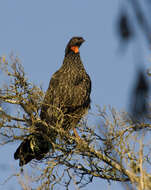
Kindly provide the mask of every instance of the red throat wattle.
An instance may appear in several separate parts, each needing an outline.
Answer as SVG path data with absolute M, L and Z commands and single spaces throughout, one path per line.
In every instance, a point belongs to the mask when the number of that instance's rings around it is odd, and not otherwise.
M 71 50 L 75 53 L 78 53 L 79 51 L 79 47 L 77 46 L 71 46 Z

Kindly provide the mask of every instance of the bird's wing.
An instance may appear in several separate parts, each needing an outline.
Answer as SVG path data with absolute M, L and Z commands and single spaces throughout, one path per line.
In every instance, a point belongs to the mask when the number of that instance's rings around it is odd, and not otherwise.
M 48 103 L 55 105 L 59 107 L 77 107 L 81 106 L 87 102 L 85 101 L 88 101 L 90 94 L 91 88 L 91 84 L 89 76 L 85 73 L 76 75 L 68 72 L 64 73 L 56 72 L 52 77 L 52 78 L 50 81 L 49 87 L 46 96 L 50 96 L 49 97 Z

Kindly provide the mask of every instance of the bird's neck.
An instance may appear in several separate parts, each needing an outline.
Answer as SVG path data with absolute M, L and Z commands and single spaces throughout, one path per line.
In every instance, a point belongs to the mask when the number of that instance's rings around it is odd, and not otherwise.
M 80 57 L 80 53 L 78 52 L 76 53 L 72 51 L 71 51 L 67 53 L 66 52 L 65 57 L 71 57 L 69 56 L 76 57 Z
M 80 53 L 77 53 L 71 52 L 67 54 L 64 59 L 63 63 L 64 67 L 65 65 L 69 67 L 74 67 L 84 70 L 84 66 L 83 65 L 80 57 Z
M 78 62 L 80 63 L 81 62 L 80 53 L 77 53 L 72 52 L 68 53 L 66 56 L 65 54 L 64 62 L 66 62 L 70 61 L 71 63 Z

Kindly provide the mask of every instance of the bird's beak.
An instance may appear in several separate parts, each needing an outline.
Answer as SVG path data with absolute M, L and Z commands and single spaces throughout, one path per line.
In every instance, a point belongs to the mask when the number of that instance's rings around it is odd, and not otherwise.
M 82 37 L 79 42 L 79 46 L 81 46 L 85 41 Z
M 81 43 L 85 42 L 85 41 L 82 37 L 81 42 Z

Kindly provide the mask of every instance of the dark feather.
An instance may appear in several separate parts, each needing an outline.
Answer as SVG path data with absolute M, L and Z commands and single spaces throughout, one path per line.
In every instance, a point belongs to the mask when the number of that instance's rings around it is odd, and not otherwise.
M 49 86 L 47 91 L 42 105 L 40 114 L 41 120 L 45 121 L 46 123 L 55 127 L 58 126 L 64 128 L 65 130 L 69 130 L 74 128 L 80 120 L 87 112 L 90 107 L 91 80 L 88 74 L 87 74 L 80 58 L 80 53 L 74 53 L 71 49 L 72 46 L 76 46 L 80 47 L 80 45 L 84 42 L 83 38 L 79 37 L 73 37 L 69 42 L 66 48 L 65 53 L 65 57 L 62 65 L 60 69 L 54 73 L 50 81 Z M 35 158 L 37 159 L 37 153 L 38 151 L 42 155 L 43 152 L 46 153 L 49 151 L 47 147 L 44 152 L 42 147 L 40 150 L 40 136 L 36 137 L 32 136 L 30 140 L 33 138 L 37 139 L 33 141 L 37 144 L 39 150 L 35 152 L 36 146 L 31 149 L 30 146 L 31 146 L 28 139 L 25 139 L 21 144 L 14 155 L 15 159 L 20 159 L 21 166 L 27 163 L 32 159 Z M 56 134 L 51 128 L 47 134 L 54 142 L 57 136 L 57 132 Z M 29 153 L 28 157 L 25 153 L 25 151 Z M 21 161 L 24 159 L 26 161 Z

